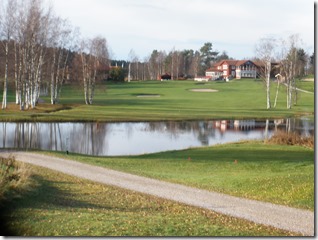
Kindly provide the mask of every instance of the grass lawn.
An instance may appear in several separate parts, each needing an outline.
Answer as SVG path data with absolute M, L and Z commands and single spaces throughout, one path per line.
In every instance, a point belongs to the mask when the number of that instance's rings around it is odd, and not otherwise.
M 298 82 L 296 83 L 298 88 L 302 89 L 307 91 L 314 92 L 314 81 L 307 81 L 309 80 L 305 81 L 307 80 L 303 81 L 304 80 L 300 81 L 296 81 Z
M 40 168 L 33 167 L 35 185 L 34 190 L 27 195 L 5 206 L 11 228 L 16 230 L 18 235 L 65 236 L 157 236 L 286 236 L 290 234 L 285 232 L 228 217 L 207 211 L 124 190 L 93 183 Z M 299 93 L 298 105 L 289 110 L 286 109 L 285 87 L 281 87 L 277 109 L 265 110 L 266 106 L 264 84 L 259 80 L 233 80 L 228 83 L 222 82 L 196 83 L 191 81 L 147 82 L 138 82 L 118 84 L 110 83 L 98 86 L 93 106 L 83 105 L 82 89 L 78 87 L 64 86 L 62 91 L 61 104 L 53 106 L 49 104 L 49 97 L 44 97 L 46 103 L 38 105 L 36 109 L 22 112 L 14 104 L 10 104 L 8 109 L 0 111 L 0 121 L 138 121 L 208 119 L 280 118 L 304 114 L 314 117 L 314 94 Z M 218 146 L 127 157 L 94 157 L 72 154 L 67 156 L 61 153 L 47 153 L 70 158 L 87 163 L 106 167 L 149 177 L 242 197 L 281 204 L 304 209 L 314 210 L 314 150 L 296 146 L 266 145 L 260 142 L 251 142 L 223 145 Z M 219 91 L 212 93 L 201 93 L 188 91 L 193 88 L 214 89 Z M 161 97 L 137 97 L 146 94 L 159 95 Z M 272 85 L 272 99 L 274 100 L 276 86 Z M 10 91 L 9 101 L 14 101 L 13 93 Z M 310 89 L 315 84 L 310 82 L 306 88 Z
M 288 146 L 270 145 L 259 142 L 251 142 L 247 143 L 240 143 L 221 145 L 203 148 L 198 148 L 180 151 L 172 151 L 147 155 L 124 157 L 93 157 L 74 154 L 67 155 L 60 153 L 51 153 L 49 154 L 59 155 L 83 162 L 140 175 L 195 187 L 242 197 L 275 203 L 305 209 L 314 210 L 314 151 L 300 146 Z
M 34 186 L 33 190 L 23 197 L 5 204 L 5 211 L 0 211 L 5 215 L 11 234 L 21 236 L 293 236 L 293 233 L 288 232 L 223 215 L 210 211 L 185 205 L 130 191 L 94 183 L 38 167 L 32 167 Z
M 299 98 L 298 105 L 289 110 L 286 109 L 286 100 L 285 87 L 281 87 L 277 108 L 276 109 L 266 110 L 266 99 L 263 81 L 251 79 L 244 79 L 242 80 L 234 80 L 228 83 L 224 82 L 219 82 L 197 83 L 193 81 L 168 81 L 164 82 L 154 81 L 123 83 L 119 84 L 111 83 L 106 83 L 97 87 L 93 106 L 88 106 L 83 104 L 83 93 L 81 88 L 68 85 L 63 87 L 61 95 L 61 104 L 54 106 L 50 105 L 49 97 L 44 97 L 46 104 L 39 104 L 36 109 L 22 112 L 14 104 L 10 104 L 8 110 L 2 110 L 0 116 L 0 121 L 143 121 L 166 120 L 212 119 L 275 118 L 279 118 L 305 114 L 308 115 L 313 115 L 314 111 L 314 94 L 299 93 Z M 209 93 L 191 92 L 192 88 L 213 89 L 218 90 L 218 92 Z M 272 83 L 272 99 L 274 102 L 276 85 Z M 137 97 L 146 94 L 159 95 L 161 97 Z M 304 83 L 309 85 L 305 88 L 313 88 L 314 82 Z M 9 102 L 14 100 L 12 92 L 10 92 Z

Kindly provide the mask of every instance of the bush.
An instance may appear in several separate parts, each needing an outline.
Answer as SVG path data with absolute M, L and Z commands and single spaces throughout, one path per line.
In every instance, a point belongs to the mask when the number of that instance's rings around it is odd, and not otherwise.
M 17 162 L 13 156 L 8 157 L 10 158 L 4 158 L 0 157 L 0 201 L 3 201 L 4 199 L 19 196 L 19 195 L 22 191 L 26 189 L 30 182 L 29 179 L 30 175 L 30 171 L 27 169 L 25 165 Z
M 297 133 L 288 133 L 284 131 L 279 131 L 275 133 L 270 139 L 266 140 L 266 143 L 272 144 L 289 145 L 298 145 L 314 149 L 314 136 L 306 137 L 304 137 Z
M 114 67 L 112 68 L 111 68 L 109 72 L 109 76 L 107 80 L 110 80 L 116 82 L 124 82 L 125 80 L 125 73 L 124 69 L 123 69 L 119 67 Z

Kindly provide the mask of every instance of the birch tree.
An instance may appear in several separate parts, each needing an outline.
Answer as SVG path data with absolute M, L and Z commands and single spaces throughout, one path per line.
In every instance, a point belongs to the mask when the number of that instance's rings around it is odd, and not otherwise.
M 157 66 L 157 61 L 159 53 L 157 50 L 153 50 L 152 54 L 149 56 L 148 67 L 148 71 L 150 76 L 150 80 L 156 80 L 159 74 L 159 72 Z
M 273 60 L 276 43 L 275 39 L 271 38 L 262 38 L 256 46 L 256 49 L 255 49 L 257 57 L 259 58 L 263 66 L 262 65 L 264 72 L 264 79 L 266 86 L 266 103 L 267 109 L 271 109 L 270 89 L 270 83 L 271 64 L 272 60 Z
M 17 93 L 16 102 L 20 105 L 20 109 L 22 110 L 35 107 L 38 102 L 40 94 L 40 89 L 43 78 L 43 67 L 45 62 L 48 38 L 50 30 L 50 21 L 52 17 L 52 10 L 50 7 L 45 9 L 42 1 L 38 0 L 22 0 L 18 1 L 18 5 L 16 36 L 14 50 L 15 48 L 15 69 L 16 89 Z
M 281 66 L 282 74 L 285 78 L 287 91 L 286 90 L 287 104 L 287 109 L 291 109 L 293 104 L 297 103 L 297 91 L 296 86 L 297 64 L 298 60 L 297 53 L 297 48 L 299 40 L 299 36 L 297 34 L 293 34 L 286 40 L 282 40 L 281 55 Z
M 171 58 L 171 79 L 174 80 L 175 80 L 175 76 L 177 80 L 178 79 L 179 73 L 179 66 L 180 56 L 180 52 L 175 50 L 175 46 L 170 53 L 169 55 Z
M 4 50 L 5 54 L 5 64 L 4 85 L 3 92 L 2 109 L 6 109 L 7 107 L 7 99 L 8 83 L 8 79 L 9 51 L 9 47 L 10 41 L 14 39 L 13 38 L 16 22 L 16 14 L 17 8 L 16 10 L 17 2 L 14 0 L 10 1 L 8 1 L 6 6 L 2 8 L 0 8 L 0 40 L 4 40 L 0 42 L 2 42 L 2 46 Z
M 26 27 L 24 33 L 25 41 L 24 52 L 24 63 L 26 72 L 24 76 L 26 83 L 26 89 L 25 98 L 26 108 L 35 108 L 39 98 L 39 94 L 42 74 L 41 73 L 44 62 L 44 48 L 46 44 L 47 33 L 49 29 L 48 23 L 51 15 L 51 10 L 44 11 L 41 0 L 31 0 L 28 5 L 26 19 Z
M 130 82 L 132 80 L 138 80 L 139 78 L 139 61 L 138 57 L 133 49 L 131 49 L 128 56 L 129 57 L 128 64 L 128 82 Z
M 81 44 L 81 51 L 82 71 L 83 75 L 84 93 L 85 104 L 89 105 L 93 104 L 93 101 L 95 90 L 96 81 L 100 70 L 103 69 L 103 65 L 107 65 L 108 61 L 108 55 L 107 42 L 105 38 L 99 37 L 95 37 L 94 39 L 88 40 L 83 40 Z
M 9 63 L 14 70 L 14 74 L 16 95 L 16 104 L 20 104 L 20 110 L 35 108 L 40 96 L 40 91 L 45 82 L 46 77 L 50 79 L 51 95 L 51 102 L 54 104 L 58 102 L 61 87 L 66 75 L 69 54 L 72 47 L 72 42 L 73 38 L 70 37 L 73 31 L 67 21 L 53 15 L 52 6 L 45 6 L 43 0 L 12 0 L 8 1 L 0 1 L 4 4 L 0 11 L 0 46 L 3 47 L 4 67 L 4 90 L 3 95 L 2 108 L 5 109 L 7 105 L 7 93 L 9 73 Z M 9 62 L 9 55 L 11 58 Z
M 193 72 L 195 79 L 198 75 L 200 62 L 200 53 L 199 51 L 195 51 L 193 59 L 191 66 L 191 71 Z
M 55 18 L 52 25 L 51 49 L 50 64 L 50 84 L 51 104 L 55 104 L 59 102 L 59 99 L 62 86 L 65 79 L 67 64 L 69 57 L 70 52 L 72 48 L 72 41 L 71 37 L 72 31 L 71 27 L 67 21 L 60 18 Z

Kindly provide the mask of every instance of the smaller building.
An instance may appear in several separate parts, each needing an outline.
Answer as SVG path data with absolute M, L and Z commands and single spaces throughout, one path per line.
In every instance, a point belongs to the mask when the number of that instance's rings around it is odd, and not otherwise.
M 167 80 L 171 80 L 172 78 L 170 74 L 166 73 L 165 74 L 160 76 L 160 80 L 162 81 Z
M 206 76 L 204 77 L 195 77 L 194 80 L 200 82 L 208 82 L 210 79 L 210 77 Z
M 206 70 L 206 77 L 212 80 L 216 80 L 221 78 L 223 75 L 223 71 L 218 69 L 217 67 L 213 66 L 212 67 Z

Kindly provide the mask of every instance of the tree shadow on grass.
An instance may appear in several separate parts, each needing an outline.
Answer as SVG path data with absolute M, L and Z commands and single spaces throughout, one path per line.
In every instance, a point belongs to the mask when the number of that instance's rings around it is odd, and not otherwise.
M 10 223 L 15 220 L 14 212 L 25 209 L 51 210 L 76 209 L 111 209 L 113 208 L 109 206 L 103 206 L 94 204 L 76 199 L 75 194 L 69 192 L 61 189 L 55 186 L 55 183 L 62 184 L 75 184 L 68 182 L 56 182 L 45 179 L 38 175 L 34 175 L 33 178 L 35 181 L 34 188 L 26 193 L 16 196 L 9 197 L 1 203 L 0 208 L 0 236 L 19 236 L 18 230 L 10 227 Z M 18 215 L 19 219 L 24 218 L 21 220 L 28 220 L 28 216 L 24 215 L 24 216 Z
M 93 209 L 98 211 L 96 212 L 110 211 L 130 213 L 134 213 L 146 211 L 161 211 L 161 204 L 159 204 L 155 207 L 146 204 L 146 206 L 140 206 L 132 204 L 128 204 L 121 206 L 121 204 L 117 204 L 117 199 L 109 203 L 107 203 L 101 200 L 99 204 L 91 203 L 89 199 L 95 196 L 89 196 L 87 192 L 82 193 L 80 188 L 77 189 L 74 185 L 83 184 L 87 183 L 68 181 L 57 181 L 51 180 L 36 174 L 35 173 L 32 177 L 35 186 L 30 190 L 22 194 L 18 197 L 12 197 L 1 203 L 0 204 L 0 232 L 1 236 L 21 236 L 21 229 L 12 228 L 17 224 L 11 224 L 17 220 L 20 222 L 29 222 L 33 220 L 27 213 L 37 210 L 45 212 L 50 211 L 64 211 L 79 212 Z M 95 193 L 98 194 L 112 194 L 112 191 L 119 191 L 120 195 L 117 197 L 119 198 L 124 195 L 135 194 L 131 192 L 108 186 L 107 189 L 111 193 Z M 80 194 L 85 194 L 88 196 L 88 200 L 81 200 Z M 148 196 L 143 200 L 146 201 L 153 198 Z M 14 214 L 21 210 L 23 214 Z

